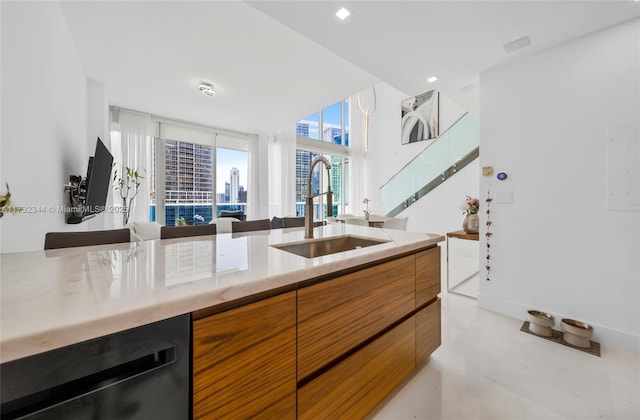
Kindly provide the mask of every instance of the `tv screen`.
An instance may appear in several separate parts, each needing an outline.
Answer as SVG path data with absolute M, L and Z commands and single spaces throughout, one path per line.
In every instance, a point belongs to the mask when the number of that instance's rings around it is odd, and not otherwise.
M 90 158 L 86 182 L 86 194 L 85 211 L 84 215 L 96 214 L 105 210 L 106 202 L 111 182 L 111 177 L 113 157 L 102 141 L 98 137 L 94 157 Z

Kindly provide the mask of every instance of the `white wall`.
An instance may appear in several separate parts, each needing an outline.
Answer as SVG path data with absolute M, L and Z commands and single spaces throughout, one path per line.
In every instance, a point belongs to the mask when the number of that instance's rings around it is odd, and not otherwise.
M 93 156 L 95 149 L 98 136 L 111 151 L 109 128 L 109 109 L 105 86 L 103 83 L 90 80 L 87 83 L 87 148 L 89 155 Z M 101 230 L 115 227 L 114 217 L 110 214 L 102 214 L 82 223 L 90 230 Z M 107 209 L 111 208 L 113 201 L 113 194 L 108 194 Z
M 2 148 L 0 180 L 9 183 L 15 205 L 27 206 L 39 212 L 5 216 L 0 219 L 1 242 L 0 252 L 42 249 L 46 231 L 78 230 L 86 229 L 85 224 L 73 226 L 65 224 L 64 215 L 52 208 L 67 204 L 63 188 L 70 174 L 85 174 L 89 153 L 87 138 L 87 82 L 81 61 L 69 32 L 59 4 L 55 2 L 1 2 L 1 61 L 2 107 L 1 138 Z
M 508 181 L 498 182 L 494 177 L 481 179 L 481 192 L 491 188 L 494 197 L 501 191 L 513 192 L 513 203 L 494 202 L 492 206 L 491 281 L 481 283 L 480 306 L 523 319 L 527 309 L 538 309 L 554 314 L 557 318 L 568 317 L 594 324 L 596 341 L 640 352 L 640 213 L 607 210 L 607 130 L 610 123 L 640 119 L 640 20 L 636 19 L 487 71 L 480 76 L 480 163 L 509 173 Z M 482 242 L 480 261 L 484 261 L 485 254 Z M 480 215 L 483 228 L 485 215 Z
M 380 83 L 376 85 L 377 103 L 376 112 L 370 117 L 369 138 L 369 150 L 366 155 L 367 176 L 366 189 L 366 196 L 372 200 L 369 206 L 373 213 L 379 213 L 380 205 L 380 197 L 379 188 L 401 169 L 427 146 L 427 141 L 403 145 L 400 142 L 401 123 L 400 103 L 407 98 L 424 92 L 404 93 L 384 83 Z M 447 231 L 461 230 L 463 217 L 460 207 L 467 195 L 477 197 L 479 187 L 478 172 L 478 164 L 476 160 L 400 214 L 399 217 L 409 217 L 407 230 L 445 234 Z M 440 93 L 440 132 L 442 133 L 464 114 L 464 110 Z M 424 87 L 426 91 L 434 87 Z

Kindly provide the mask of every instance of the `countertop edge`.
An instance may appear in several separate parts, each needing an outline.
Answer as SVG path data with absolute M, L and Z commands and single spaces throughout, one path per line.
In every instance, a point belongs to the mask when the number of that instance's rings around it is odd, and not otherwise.
M 299 288 L 301 283 L 317 278 L 329 279 L 332 273 L 338 273 L 380 261 L 396 258 L 404 254 L 408 255 L 437 245 L 445 240 L 445 235 L 431 235 L 426 239 L 404 244 L 391 249 L 371 252 L 346 259 L 337 264 L 325 264 L 312 268 L 305 268 L 256 280 L 249 285 L 230 286 L 220 289 L 216 289 L 196 295 L 182 296 L 167 302 L 156 303 L 144 306 L 140 306 L 128 311 L 79 322 L 27 335 L 4 339 L 0 343 L 0 363 L 4 363 L 89 340 L 117 332 L 126 330 L 188 313 L 230 304 L 250 297 L 277 291 L 274 295 Z M 265 296 L 254 300 L 260 300 L 269 296 Z M 230 309 L 229 307 L 218 311 Z

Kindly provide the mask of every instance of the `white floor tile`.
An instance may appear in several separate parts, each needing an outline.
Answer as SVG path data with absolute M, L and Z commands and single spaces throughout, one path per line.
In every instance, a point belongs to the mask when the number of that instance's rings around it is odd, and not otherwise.
M 580 420 L 597 419 L 640 420 L 640 355 L 602 346 L 601 358 L 519 331 L 523 321 L 477 308 L 475 300 L 444 292 L 442 296 L 443 319 L 442 344 L 425 365 L 371 415 L 371 419 L 382 420 L 426 419 L 494 419 L 525 420 L 570 419 Z

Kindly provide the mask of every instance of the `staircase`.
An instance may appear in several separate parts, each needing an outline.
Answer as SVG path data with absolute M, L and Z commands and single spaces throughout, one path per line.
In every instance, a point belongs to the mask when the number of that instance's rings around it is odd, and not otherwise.
M 466 113 L 406 165 L 380 188 L 381 206 L 381 212 L 389 217 L 394 217 L 451 177 L 479 156 L 479 123 L 470 114 Z

